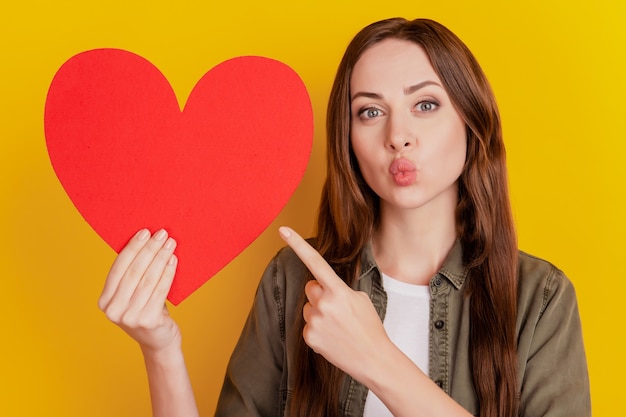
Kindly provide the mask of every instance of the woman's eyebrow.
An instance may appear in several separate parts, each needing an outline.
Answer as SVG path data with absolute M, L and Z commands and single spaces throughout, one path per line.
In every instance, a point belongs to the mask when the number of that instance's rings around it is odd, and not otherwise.
M 434 81 L 427 80 L 420 83 L 408 87 L 404 89 L 404 93 L 405 95 L 409 95 L 419 90 L 420 89 L 429 85 L 435 85 L 443 88 L 440 84 Z
M 351 101 L 354 101 L 356 98 L 361 97 L 376 99 L 382 99 L 382 95 L 378 94 L 379 93 L 363 92 L 357 92 L 351 97 Z
M 434 81 L 427 80 L 408 87 L 406 87 L 403 91 L 405 95 L 409 95 L 419 90 L 420 89 L 430 85 L 434 85 L 443 88 L 440 84 Z M 351 97 L 351 101 L 354 101 L 357 97 L 362 97 L 374 99 L 381 99 L 384 97 L 380 94 L 371 92 L 357 92 Z

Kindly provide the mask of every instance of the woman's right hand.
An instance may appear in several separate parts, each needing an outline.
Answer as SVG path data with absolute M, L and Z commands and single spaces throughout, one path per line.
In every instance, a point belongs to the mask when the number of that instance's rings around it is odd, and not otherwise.
M 174 277 L 178 258 L 173 254 L 176 244 L 175 239 L 169 238 L 165 230 L 161 230 L 151 236 L 148 230 L 142 229 L 133 237 L 118 255 L 111 268 L 99 301 L 99 307 L 109 319 L 119 326 L 139 343 L 144 353 L 156 353 L 173 348 L 179 348 L 181 339 L 178 327 L 168 313 L 165 301 L 168 294 Z

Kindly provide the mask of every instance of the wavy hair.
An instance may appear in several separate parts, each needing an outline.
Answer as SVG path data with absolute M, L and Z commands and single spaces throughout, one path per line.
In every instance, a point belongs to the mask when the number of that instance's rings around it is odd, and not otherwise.
M 349 44 L 340 64 L 331 92 L 327 112 L 327 177 L 322 193 L 318 218 L 316 248 L 347 284 L 351 286 L 358 276 L 361 251 L 369 240 L 379 220 L 379 199 L 363 179 L 350 144 L 350 80 L 353 69 L 363 52 L 376 43 L 389 38 L 414 42 L 424 49 L 452 102 L 466 124 L 467 138 L 467 156 L 463 171 L 458 181 L 457 230 L 463 250 L 463 261 L 468 270 L 466 295 L 470 300 L 470 339 L 469 349 L 474 386 L 480 409 L 480 417 L 511 417 L 517 415 L 517 352 L 516 348 L 517 274 L 517 243 L 509 199 L 504 146 L 498 109 L 490 86 L 482 70 L 471 52 L 459 38 L 441 24 L 427 19 L 406 20 L 400 17 L 373 23 L 360 31 Z M 339 394 L 345 375 L 308 347 L 301 338 L 296 352 L 295 381 L 291 412 L 296 417 L 339 417 Z M 302 319 L 297 325 L 301 331 L 305 323 Z

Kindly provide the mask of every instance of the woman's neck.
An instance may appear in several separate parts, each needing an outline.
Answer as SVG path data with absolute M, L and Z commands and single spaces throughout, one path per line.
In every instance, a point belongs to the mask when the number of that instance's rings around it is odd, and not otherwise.
M 379 227 L 375 230 L 372 241 L 374 257 L 381 271 L 397 280 L 418 285 L 428 285 L 429 281 L 441 267 L 457 238 L 456 224 L 454 208 L 448 208 L 432 210 L 413 209 L 409 210 L 383 206 L 381 208 L 381 217 Z

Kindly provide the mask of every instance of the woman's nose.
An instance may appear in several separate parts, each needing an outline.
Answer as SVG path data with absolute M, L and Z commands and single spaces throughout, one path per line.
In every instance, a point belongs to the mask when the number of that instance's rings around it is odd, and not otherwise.
M 400 114 L 391 114 L 388 119 L 388 129 L 386 141 L 386 147 L 392 151 L 398 152 L 408 147 L 415 143 L 415 136 L 410 127 L 410 124 L 407 116 Z

